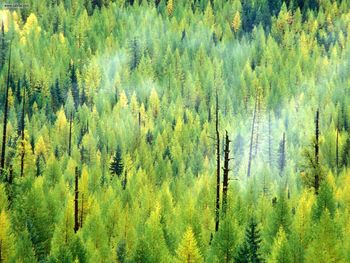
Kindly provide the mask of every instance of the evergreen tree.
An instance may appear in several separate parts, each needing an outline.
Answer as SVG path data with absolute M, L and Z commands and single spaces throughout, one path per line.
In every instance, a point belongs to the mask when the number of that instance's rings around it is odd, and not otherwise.
M 237 254 L 235 257 L 235 262 L 240 263 L 258 263 L 263 262 L 260 251 L 260 244 L 262 240 L 261 241 L 260 231 L 258 227 L 258 225 L 255 219 L 251 218 L 246 229 L 244 242 L 240 246 Z
M 117 175 L 118 177 L 122 174 L 124 167 L 124 165 L 122 159 L 122 152 L 120 147 L 118 146 L 116 151 L 110 164 L 109 170 L 110 170 L 111 175 Z

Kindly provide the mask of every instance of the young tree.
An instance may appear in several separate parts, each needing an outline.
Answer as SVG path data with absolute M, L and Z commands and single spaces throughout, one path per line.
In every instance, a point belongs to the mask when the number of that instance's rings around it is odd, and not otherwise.
M 197 242 L 191 227 L 188 227 L 184 234 L 183 238 L 178 247 L 176 251 L 177 257 L 178 262 L 195 263 L 202 263 L 203 259 L 197 246 Z
M 291 254 L 288 242 L 285 231 L 284 230 L 281 226 L 277 234 L 272 247 L 271 257 L 266 261 L 269 263 L 289 263 L 293 262 L 292 257 L 291 259 Z

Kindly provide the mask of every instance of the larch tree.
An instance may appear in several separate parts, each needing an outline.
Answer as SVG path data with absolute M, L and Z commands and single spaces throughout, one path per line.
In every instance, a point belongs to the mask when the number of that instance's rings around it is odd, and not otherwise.
M 199 250 L 197 246 L 197 242 L 191 227 L 188 227 L 184 234 L 183 238 L 178 247 L 176 251 L 177 257 L 178 262 L 195 263 L 199 263 L 204 262 Z
M 14 247 L 15 249 L 14 244 L 13 234 L 11 233 L 11 229 L 10 220 L 8 216 L 8 212 L 4 210 L 2 210 L 0 214 L 0 262 L 10 262 L 12 255 L 13 257 Z
M 280 228 L 275 238 L 272 248 L 271 257 L 266 261 L 269 263 L 289 263 L 293 262 L 293 259 L 292 259 L 290 250 L 287 237 L 283 227 L 280 227 Z

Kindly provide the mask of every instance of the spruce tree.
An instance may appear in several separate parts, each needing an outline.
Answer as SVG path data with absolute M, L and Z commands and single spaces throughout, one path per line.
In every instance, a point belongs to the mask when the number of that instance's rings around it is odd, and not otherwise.
M 260 254 L 260 246 L 261 240 L 260 235 L 260 231 L 257 224 L 256 220 L 253 218 L 250 220 L 245 233 L 245 239 L 243 243 L 240 247 L 238 252 L 235 258 L 235 262 L 238 263 L 258 263 L 263 262 L 263 260 Z
M 117 175 L 118 177 L 122 174 L 124 166 L 122 159 L 122 152 L 120 147 L 118 146 L 116 151 L 113 157 L 113 159 L 111 163 L 110 162 L 110 167 L 109 169 L 111 173 L 111 175 Z

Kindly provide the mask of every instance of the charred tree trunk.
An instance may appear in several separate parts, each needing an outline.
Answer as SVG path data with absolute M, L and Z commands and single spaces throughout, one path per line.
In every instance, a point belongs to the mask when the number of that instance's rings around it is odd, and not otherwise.
M 20 176 L 23 177 L 24 173 L 24 166 L 25 148 L 24 137 L 25 123 L 24 119 L 25 111 L 25 88 L 24 86 L 23 92 L 23 96 L 22 101 L 23 99 L 22 108 L 21 125 L 22 126 L 21 137 L 21 144 L 22 148 L 21 157 L 21 163 Z
M 216 121 L 215 119 L 216 129 L 216 146 L 217 162 L 216 183 L 217 181 L 216 190 L 216 201 L 215 220 L 215 231 L 217 232 L 219 228 L 219 222 L 220 198 L 220 143 L 219 124 L 219 118 L 218 113 L 219 115 L 218 97 L 218 93 L 216 88 L 216 110 L 215 115 Z
M 10 74 L 11 62 L 11 43 L 10 45 L 9 54 L 8 71 L 7 76 L 7 80 L 5 96 L 4 114 L 3 129 L 2 148 L 1 158 L 0 163 L 0 175 L 2 175 L 5 167 L 5 159 L 6 145 L 7 129 L 8 109 L 8 105 L 9 85 Z
M 227 131 L 226 132 L 225 141 L 224 158 L 223 177 L 223 181 L 222 200 L 222 210 L 224 215 L 226 213 L 227 203 L 227 197 L 228 185 L 229 181 L 228 174 L 230 170 L 229 167 L 229 163 L 230 159 L 229 154 L 230 152 L 229 145 L 231 141 L 229 139 Z
M 75 171 L 75 190 L 74 207 L 74 230 L 75 234 L 77 232 L 79 228 L 78 215 L 78 198 L 79 192 L 78 179 L 79 181 L 78 174 L 78 169 L 76 166 Z
M 69 140 L 68 151 L 68 155 L 71 156 L 71 147 L 72 131 L 72 124 L 73 118 L 73 114 L 72 112 L 70 116 L 69 127 Z
M 316 112 L 315 125 L 315 147 L 314 145 L 315 151 L 315 160 L 316 170 L 314 180 L 314 186 L 316 195 L 318 194 L 319 186 L 319 164 L 319 110 L 318 108 Z
M 256 115 L 258 99 L 258 94 L 256 94 L 254 110 L 253 114 L 253 118 L 251 132 L 250 144 L 249 155 L 248 164 L 247 177 L 250 177 L 251 173 L 251 166 L 253 150 L 254 131 L 255 129 Z

